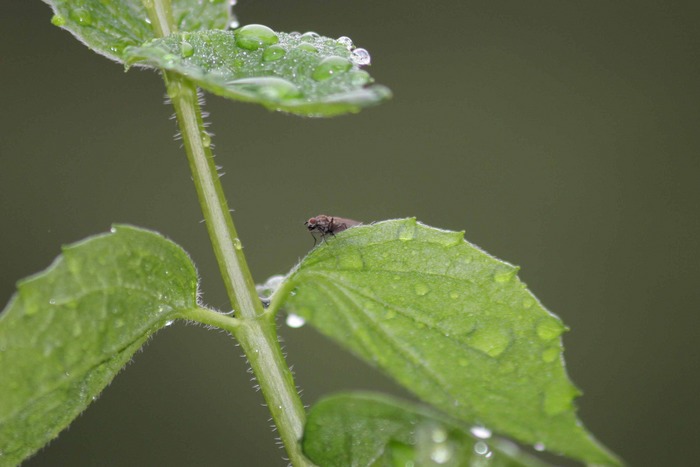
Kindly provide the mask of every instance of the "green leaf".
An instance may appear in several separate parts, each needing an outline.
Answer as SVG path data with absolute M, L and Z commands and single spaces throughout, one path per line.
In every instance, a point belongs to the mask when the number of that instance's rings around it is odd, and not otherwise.
M 155 39 L 139 47 L 126 48 L 127 64 L 144 64 L 181 74 L 212 93 L 232 99 L 258 103 L 270 109 L 308 116 L 327 116 L 359 111 L 363 107 L 376 104 L 390 97 L 389 89 L 379 85 L 367 86 L 372 80 L 368 73 L 361 69 L 359 64 L 370 57 L 361 49 L 354 49 L 342 40 L 329 39 L 313 33 L 303 34 L 276 32 L 262 25 L 249 25 L 234 31 L 204 31 L 193 33 L 174 34 L 162 39 Z
M 18 283 L 18 290 L 0 316 L 0 465 L 15 465 L 53 438 L 88 406 L 149 337 L 183 312 L 197 307 L 197 278 L 195 269 L 186 253 L 178 246 L 155 233 L 127 226 L 116 226 L 109 234 L 99 235 L 63 248 L 62 253 L 48 269 Z
M 54 11 L 53 24 L 68 30 L 79 40 L 93 50 L 115 61 L 124 62 L 123 52 L 126 47 L 139 45 L 155 37 L 150 24 L 147 21 L 147 14 L 142 0 L 44 0 Z M 229 21 L 229 0 L 209 0 L 203 1 L 181 0 L 172 0 L 172 9 L 175 23 L 180 31 L 192 31 L 212 29 L 224 29 Z
M 280 306 L 299 316 L 370 363 L 379 367 L 421 398 L 453 416 L 470 423 L 481 425 L 529 444 L 543 444 L 548 450 L 593 463 L 617 465 L 619 461 L 587 432 L 576 417 L 573 399 L 580 393 L 567 377 L 563 362 L 560 335 L 567 329 L 558 318 L 546 310 L 517 277 L 518 268 L 496 259 L 464 240 L 463 233 L 440 230 L 416 223 L 415 219 L 402 219 L 355 227 L 330 238 L 311 252 L 287 278 L 272 299 L 273 310 Z
M 542 467 L 547 465 L 523 452 L 510 442 L 498 439 L 490 439 L 490 433 L 482 428 L 473 432 L 482 434 L 483 440 L 471 434 L 467 428 L 432 410 L 384 396 L 368 393 L 353 393 L 331 396 L 320 401 L 312 407 L 307 420 L 302 445 L 305 455 L 316 464 L 328 467 L 363 466 L 404 466 L 409 465 L 426 466 L 430 465 L 488 467 Z

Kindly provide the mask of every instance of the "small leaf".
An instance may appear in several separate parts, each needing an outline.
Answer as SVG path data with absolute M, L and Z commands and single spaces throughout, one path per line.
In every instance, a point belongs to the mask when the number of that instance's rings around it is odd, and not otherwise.
M 51 440 L 94 400 L 150 335 L 177 317 L 179 313 L 196 307 L 197 285 L 196 272 L 186 253 L 178 246 L 155 233 L 127 226 L 117 226 L 110 234 L 100 235 L 63 248 L 63 252 L 47 270 L 19 282 L 18 290 L 0 316 L 0 465 L 14 465 Z
M 346 42 L 320 36 L 314 33 L 307 34 L 275 32 L 262 25 L 249 25 L 234 31 L 205 31 L 170 35 L 166 38 L 153 40 L 140 47 L 130 47 L 126 50 L 127 64 L 144 64 L 182 74 L 202 88 L 230 99 L 259 103 L 270 109 L 308 116 L 327 116 L 359 111 L 363 107 L 376 104 L 390 97 L 389 89 L 378 85 L 366 87 L 372 80 L 368 73 L 360 69 L 357 49 L 351 51 Z
M 115 61 L 124 62 L 123 51 L 128 46 L 139 45 L 155 37 L 151 27 L 147 20 L 147 14 L 142 0 L 44 0 L 54 11 L 53 24 L 68 30 L 79 40 L 95 51 Z M 172 0 L 172 7 L 175 23 L 180 31 L 193 31 L 211 29 L 224 29 L 229 21 L 229 0 L 209 0 L 203 1 L 181 0 Z
M 573 399 L 580 393 L 567 377 L 563 362 L 560 335 L 567 329 L 560 320 L 544 308 L 517 277 L 517 267 L 498 260 L 465 241 L 462 233 L 435 229 L 418 223 L 413 219 L 403 219 L 352 228 L 332 237 L 310 253 L 282 284 L 271 303 L 299 316 L 367 361 L 381 368 L 418 396 L 449 414 L 469 423 L 481 425 L 529 444 L 544 444 L 548 450 L 589 462 L 616 465 L 618 460 L 586 432 L 576 417 Z
M 385 396 L 368 393 L 351 393 L 327 397 L 313 406 L 307 419 L 302 445 L 305 455 L 316 464 L 328 467 L 398 465 L 426 466 L 431 465 L 488 467 L 545 467 L 544 463 L 523 452 L 511 443 L 498 439 L 490 439 L 490 433 L 479 426 L 474 433 L 486 433 L 483 440 L 469 433 L 467 428 L 432 410 Z

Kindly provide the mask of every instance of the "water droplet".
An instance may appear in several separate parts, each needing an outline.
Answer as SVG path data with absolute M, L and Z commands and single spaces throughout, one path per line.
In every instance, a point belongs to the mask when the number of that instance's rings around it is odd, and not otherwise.
M 363 70 L 356 69 L 349 72 L 351 84 L 355 86 L 362 86 L 369 83 L 373 81 L 369 73 Z
M 264 50 L 262 58 L 265 62 L 275 61 L 281 58 L 286 54 L 286 50 L 282 46 L 278 45 L 271 45 Z
M 235 31 L 235 42 L 238 47 L 248 50 L 256 50 L 262 47 L 278 43 L 279 39 L 277 35 L 273 30 L 266 26 L 257 24 L 249 24 Z
M 182 57 L 189 57 L 193 55 L 194 53 L 194 48 L 189 42 L 183 41 L 181 44 L 181 53 Z
M 205 148 L 209 148 L 211 145 L 211 137 L 208 132 L 204 131 L 203 130 L 201 137 L 202 143 Z
M 510 281 L 518 273 L 518 268 L 513 267 L 504 265 L 498 267 L 493 276 L 494 280 L 499 283 L 505 283 Z
M 358 48 L 353 50 L 351 54 L 352 61 L 356 64 L 361 66 L 365 65 L 369 65 L 371 62 L 371 57 L 368 51 L 362 48 Z
M 305 325 L 306 322 L 305 319 L 297 315 L 291 313 L 287 315 L 286 320 L 285 322 L 288 327 L 293 328 L 299 328 Z
M 242 91 L 270 100 L 277 100 L 290 99 L 298 97 L 302 94 L 296 85 L 284 79 L 275 77 L 259 77 L 255 78 L 246 78 L 228 82 L 227 85 L 235 87 Z
M 238 238 L 234 238 L 233 241 L 233 245 L 236 250 L 242 250 L 243 248 L 243 246 L 241 240 Z
M 261 297 L 266 298 L 271 296 L 279 287 L 286 277 L 282 275 L 274 275 L 269 278 L 264 284 L 260 285 L 256 285 L 256 291 Z
M 507 331 L 496 327 L 489 327 L 478 329 L 468 336 L 468 344 L 472 347 L 494 358 L 495 358 L 504 352 L 511 342 L 511 338 Z
M 409 222 L 406 224 L 401 226 L 398 234 L 398 238 L 403 241 L 408 241 L 414 239 L 416 226 L 415 222 Z
M 314 42 L 321 36 L 317 33 L 312 31 L 310 31 L 303 34 L 299 37 L 300 41 L 305 42 Z
M 429 286 L 423 283 L 419 283 L 415 284 L 414 289 L 417 295 L 422 296 L 423 296 L 427 295 L 430 291 L 430 290 Z
M 174 322 L 174 320 L 169 320 L 164 323 L 164 327 L 168 327 L 172 325 Z
M 65 25 L 66 23 L 66 19 L 62 15 L 56 14 L 51 19 L 51 23 L 56 26 L 60 27 Z
M 431 451 L 430 456 L 431 460 L 438 464 L 444 464 L 450 461 L 452 457 L 452 451 L 451 447 L 447 444 L 437 444 Z
M 442 443 L 446 441 L 448 436 L 447 432 L 444 428 L 440 427 L 435 427 L 432 431 L 431 429 L 430 437 L 431 435 L 431 440 L 436 443 Z
M 539 442 L 535 444 L 534 443 L 533 447 L 536 451 L 540 452 L 545 451 L 546 447 L 544 443 Z
M 179 83 L 175 82 L 170 82 L 167 86 L 167 93 L 170 99 L 175 99 L 180 96 L 180 91 L 181 87 Z
M 492 431 L 482 426 L 475 426 L 470 429 L 471 434 L 476 437 L 482 439 L 489 439 L 492 435 Z
M 163 68 L 167 69 L 171 69 L 174 68 L 176 63 L 178 59 L 178 57 L 172 54 L 166 54 L 162 56 L 163 64 Z
M 346 253 L 338 257 L 338 264 L 341 269 L 360 270 L 364 268 L 364 261 L 361 254 L 358 250 L 348 250 Z
M 352 39 L 346 36 L 340 36 L 336 41 L 347 48 L 349 50 L 351 50 L 354 46 Z
M 554 339 L 560 336 L 564 332 L 565 328 L 559 321 L 554 318 L 546 318 L 537 324 L 536 331 L 539 338 L 545 341 Z
M 301 33 L 296 31 L 292 31 L 294 32 L 290 32 L 289 35 L 291 39 L 297 39 L 297 40 L 301 37 Z
M 310 53 L 318 53 L 318 50 L 312 45 L 307 43 L 303 43 L 301 44 L 294 49 L 299 50 L 301 50 Z
M 343 73 L 352 68 L 352 64 L 348 59 L 337 56 L 331 56 L 322 60 L 312 73 L 312 78 L 317 81 L 323 81 L 333 77 L 337 74 Z
M 560 352 L 559 348 L 554 347 L 546 350 L 542 352 L 541 357 L 544 362 L 549 363 L 550 363 L 556 360 L 559 356 Z
M 50 300 L 49 298 L 49 303 L 50 305 L 54 305 L 56 304 L 56 300 L 55 298 L 51 298 Z
M 479 441 L 474 444 L 474 452 L 479 455 L 486 455 L 489 451 L 488 445 L 483 441 Z
M 81 8 L 77 8 L 70 11 L 70 18 L 77 23 L 83 26 L 90 26 L 92 23 L 92 17 L 90 12 L 86 9 Z

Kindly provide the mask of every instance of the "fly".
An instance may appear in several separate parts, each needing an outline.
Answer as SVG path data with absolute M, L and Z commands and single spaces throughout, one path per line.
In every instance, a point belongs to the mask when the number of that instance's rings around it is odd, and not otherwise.
M 361 224 L 361 222 L 349 219 L 324 215 L 318 215 L 305 222 L 305 225 L 311 233 L 314 238 L 314 245 L 316 244 L 317 240 L 314 234 L 315 232 L 319 233 L 322 240 L 328 235 L 332 236 L 347 229 Z

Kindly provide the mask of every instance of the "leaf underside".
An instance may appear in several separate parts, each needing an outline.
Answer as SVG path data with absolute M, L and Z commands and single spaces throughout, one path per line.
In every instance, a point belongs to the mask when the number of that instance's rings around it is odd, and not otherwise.
M 330 396 L 320 401 L 311 408 L 305 428 L 302 447 L 306 456 L 315 463 L 326 467 L 410 465 L 423 466 L 430 465 L 488 467 L 545 467 L 544 463 L 523 452 L 512 443 L 497 439 L 490 439 L 490 434 L 482 435 L 485 439 L 477 438 L 462 426 L 432 410 L 385 396 L 371 393 L 352 393 Z M 475 433 L 484 433 L 482 429 Z
M 92 402 L 150 336 L 184 311 L 196 308 L 197 278 L 195 269 L 186 253 L 179 247 L 156 233 L 127 226 L 116 226 L 112 231 L 63 248 L 62 255 L 46 270 L 18 283 L 18 290 L 0 316 L 0 458 L 0 465 L 15 465 L 52 439 Z
M 565 374 L 560 335 L 567 329 L 558 318 L 544 308 L 517 277 L 518 268 L 496 259 L 464 240 L 463 233 L 434 229 L 408 218 L 355 227 L 330 238 L 310 253 L 287 278 L 279 290 L 292 293 L 273 298 L 273 305 L 302 317 L 315 327 L 365 360 L 383 370 L 424 400 L 454 417 L 475 425 L 480 425 L 528 444 L 544 445 L 547 450 L 592 463 L 616 465 L 620 462 L 587 432 L 576 416 L 573 400 L 580 393 Z

